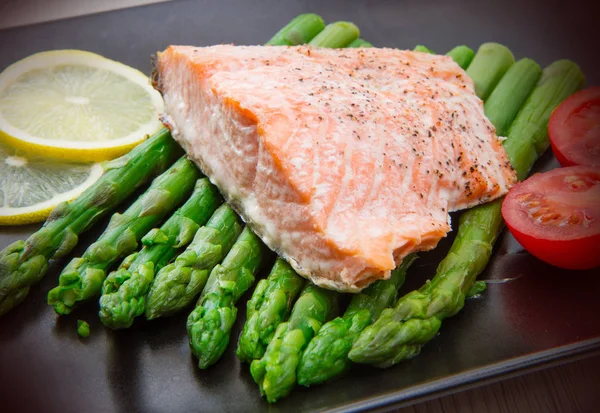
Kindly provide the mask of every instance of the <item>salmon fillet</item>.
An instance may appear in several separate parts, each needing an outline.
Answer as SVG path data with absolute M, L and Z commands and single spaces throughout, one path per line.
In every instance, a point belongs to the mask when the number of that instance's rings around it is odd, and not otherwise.
M 377 279 L 388 279 L 390 272 L 411 252 L 433 249 L 450 230 L 450 212 L 476 205 L 504 195 L 517 179 L 492 124 L 484 115 L 482 101 L 475 95 L 473 82 L 450 57 L 384 48 L 352 49 L 323 49 L 306 46 L 290 47 L 221 45 L 202 48 L 172 45 L 156 57 L 157 88 L 162 92 L 165 103 L 164 121 L 171 129 L 174 137 L 263 241 L 287 260 L 297 272 L 321 286 L 342 291 L 357 292 Z

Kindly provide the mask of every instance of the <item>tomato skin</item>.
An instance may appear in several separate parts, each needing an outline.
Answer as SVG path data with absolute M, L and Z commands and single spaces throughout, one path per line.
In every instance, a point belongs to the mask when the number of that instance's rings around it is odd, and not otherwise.
M 531 235 L 524 233 L 507 223 L 507 226 L 514 237 L 528 252 L 537 258 L 554 266 L 565 269 L 574 270 L 582 270 L 591 269 L 600 266 L 600 234 L 586 238 L 560 241 L 541 239 Z
M 509 191 L 502 204 L 502 215 L 512 235 L 528 252 L 545 262 L 564 269 L 579 270 L 591 269 L 600 266 L 600 169 L 583 165 L 555 169 L 548 172 L 537 174 L 516 185 Z
M 554 155 L 563 167 L 578 165 L 596 166 L 600 167 L 600 87 L 592 87 L 580 91 L 574 94 L 561 103 L 553 112 L 548 123 L 548 131 L 550 142 Z
M 562 167 L 576 166 L 577 164 L 569 159 L 563 155 L 559 148 L 556 145 L 553 140 L 550 140 L 551 147 L 554 155 L 557 160 Z

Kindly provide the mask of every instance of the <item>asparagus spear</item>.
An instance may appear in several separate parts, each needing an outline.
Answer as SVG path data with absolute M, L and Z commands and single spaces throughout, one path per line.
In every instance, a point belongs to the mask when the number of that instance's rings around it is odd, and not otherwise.
M 474 57 L 475 53 L 472 49 L 464 45 L 456 47 L 449 51 L 446 55 L 452 57 L 457 64 L 462 68 L 466 70 L 469 66 Z
M 164 171 L 183 151 L 171 137 L 168 129 L 163 129 L 139 145 L 126 155 L 103 164 L 105 172 L 99 180 L 74 200 L 59 204 L 51 214 L 42 228 L 33 234 L 26 240 L 18 240 L 0 252 L 0 315 L 3 315 L 25 299 L 30 287 L 40 281 L 47 271 L 49 259 L 63 257 L 71 252 L 77 243 L 79 235 L 84 232 L 108 212 L 150 179 Z
M 448 56 L 452 57 L 455 62 L 463 69 L 466 70 L 473 58 L 475 53 L 471 49 L 466 46 L 458 46 L 453 49 L 447 53 L 447 57 Z M 435 53 L 429 49 L 425 46 L 421 45 L 418 45 L 412 50 L 431 54 Z
M 205 226 L 198 230 L 192 242 L 183 253 L 176 258 L 175 262 L 163 267 L 156 276 L 146 300 L 146 319 L 152 319 L 173 314 L 192 304 L 201 292 L 205 285 L 210 272 L 227 254 L 242 231 L 242 226 L 237 215 L 227 204 L 223 204 L 215 212 Z
M 297 16 L 293 19 L 269 40 L 265 45 L 290 46 L 305 44 L 311 40 L 326 27 L 325 26 L 323 19 L 319 16 L 315 14 L 302 14 Z
M 118 270 L 111 272 L 103 283 L 99 316 L 104 325 L 113 329 L 130 327 L 136 317 L 144 312 L 147 293 L 154 279 L 155 273 L 172 259 L 180 249 L 190 243 L 199 227 L 206 222 L 222 201 L 217 189 L 209 181 L 207 177 L 197 180 L 193 193 L 186 203 L 180 208 L 165 222 L 161 228 L 155 228 L 142 238 L 143 248 L 125 258 Z
M 304 285 L 304 279 L 298 275 L 288 266 L 284 264 L 282 260 L 278 260 L 275 266 L 266 280 L 262 280 L 257 287 L 247 305 L 247 320 L 240 337 L 237 352 L 238 357 L 243 361 L 248 361 L 262 357 L 267 345 L 271 340 L 278 325 L 287 318 L 295 299 Z M 354 25 L 343 22 L 337 22 L 328 25 L 321 34 L 311 41 L 310 45 L 322 47 L 348 47 L 354 43 L 354 47 L 370 47 L 370 43 L 358 38 L 358 29 Z
M 202 290 L 209 272 L 223 257 L 228 251 L 241 230 L 234 212 L 230 210 L 221 210 L 210 222 L 206 229 L 201 229 L 200 234 L 181 259 L 161 270 L 157 275 L 149 294 L 146 306 L 146 318 L 151 319 L 172 314 L 190 305 Z M 305 14 L 295 18 L 275 35 L 267 44 L 272 45 L 295 45 L 312 39 L 325 25 L 319 16 L 312 14 Z
M 551 114 L 559 103 L 577 90 L 583 87 L 584 78 L 578 66 L 567 60 L 560 60 L 545 68 L 535 89 L 529 97 L 524 107 L 518 114 L 510 128 L 508 134 L 512 139 L 507 140 L 504 145 L 512 165 L 515 169 L 520 179 L 524 179 L 528 174 L 535 161 L 549 146 L 547 126 Z
M 193 163 L 186 157 L 182 157 L 165 172 L 154 180 L 148 190 L 129 207 L 123 214 L 115 213 L 106 229 L 96 242 L 89 246 L 81 257 L 72 259 L 62 272 L 59 278 L 59 285 L 48 293 L 48 303 L 53 306 L 57 314 L 69 314 L 79 302 L 99 295 L 108 269 L 121 258 L 137 249 L 138 241 L 191 193 L 195 182 L 199 177 L 200 173 Z
M 198 358 L 198 364 L 200 368 L 206 368 L 218 361 L 228 344 L 231 330 L 237 315 L 236 301 L 250 288 L 254 281 L 254 277 L 266 252 L 266 248 L 262 241 L 246 226 L 221 264 L 214 267 L 195 308 L 190 314 L 187 321 L 187 329 L 193 354 Z
M 434 52 L 425 46 L 423 45 L 417 45 L 412 51 L 426 53 L 431 54 L 435 54 Z
M 359 38 L 360 32 L 357 26 L 349 22 L 338 21 L 329 24 L 307 44 L 318 47 L 339 48 L 343 48 L 348 46 L 352 42 Z
M 485 102 L 504 74 L 514 62 L 514 58 L 512 52 L 504 46 L 496 43 L 484 43 L 479 48 L 468 67 L 467 72 L 474 81 L 476 94 Z
M 466 46 L 457 46 L 447 53 L 447 57 L 448 56 L 452 57 L 453 59 L 461 68 L 466 70 L 473 58 L 475 54 L 473 50 Z M 423 45 L 418 45 L 412 50 L 414 51 L 432 54 L 436 54 L 431 50 Z
M 411 292 L 401 298 L 393 309 L 384 310 L 376 322 L 365 329 L 348 355 L 352 361 L 387 367 L 418 354 L 422 346 L 436 335 L 444 318 L 454 315 L 463 308 L 465 296 L 470 290 L 476 278 L 484 269 L 491 255 L 494 243 L 502 227 L 501 199 L 473 208 L 462 214 L 457 235 L 448 255 L 439 265 L 434 278 L 419 290 Z M 547 138 L 547 122 L 551 113 L 560 102 L 583 86 L 584 78 L 579 68 L 572 62 L 563 60 L 555 62 L 543 70 L 542 75 L 535 88 L 526 101 L 509 130 L 505 148 L 511 163 L 520 177 L 526 176 L 536 158 L 531 153 L 536 153 L 536 141 L 542 148 Z M 502 93 L 509 99 L 520 94 Z M 511 106 L 510 102 L 506 102 L 505 107 Z
M 370 47 L 373 47 L 373 45 L 369 42 L 361 38 L 357 38 L 346 46 L 346 47 L 351 48 Z
M 453 49 L 447 53 L 447 57 L 448 56 L 452 57 L 455 62 L 462 68 L 466 70 L 473 58 L 475 54 L 472 49 L 471 49 L 466 46 L 458 46 Z M 418 45 L 412 50 L 414 51 L 432 54 L 436 54 L 431 50 L 423 45 Z
M 247 304 L 247 319 L 239 339 L 237 351 L 238 358 L 242 361 L 248 362 L 262 357 L 268 344 L 272 339 L 278 325 L 288 318 L 292 306 L 305 284 L 305 280 L 301 277 L 282 259 L 278 258 L 268 277 L 259 282 Z
M 474 56 L 474 51 L 466 46 L 458 46 L 446 54 L 454 59 L 454 60 L 461 68 L 466 70 Z M 436 54 L 434 52 L 423 45 L 418 45 L 412 50 L 414 51 L 432 54 Z
M 302 353 L 310 341 L 319 331 L 323 323 L 335 316 L 338 309 L 338 300 L 341 294 L 320 288 L 312 284 L 308 284 L 304 289 L 293 308 L 289 321 L 280 324 L 277 328 L 274 338 L 269 344 L 265 353 L 261 359 L 252 361 L 250 369 L 253 378 L 259 385 L 261 393 L 265 396 L 269 402 L 273 402 L 287 395 L 296 383 L 296 370 Z
M 300 360 L 297 375 L 298 383 L 305 386 L 321 383 L 342 373 L 349 367 L 348 353 L 361 332 L 378 317 L 383 310 L 395 303 L 398 290 L 404 282 L 407 270 L 417 257 L 416 255 L 410 255 L 405 258 L 400 265 L 394 270 L 388 280 L 380 280 L 374 283 L 360 293 L 354 295 L 344 315 L 326 323 L 309 343 Z
M 500 81 L 485 103 L 484 107 L 486 115 L 496 128 L 496 132 L 498 136 L 504 136 L 508 133 L 508 129 L 515 118 L 521 106 L 513 105 L 507 108 L 504 103 L 510 98 L 504 93 L 512 93 L 520 95 L 511 98 L 523 103 L 530 94 L 542 73 L 541 67 L 534 61 L 530 59 L 524 58 L 512 65 Z

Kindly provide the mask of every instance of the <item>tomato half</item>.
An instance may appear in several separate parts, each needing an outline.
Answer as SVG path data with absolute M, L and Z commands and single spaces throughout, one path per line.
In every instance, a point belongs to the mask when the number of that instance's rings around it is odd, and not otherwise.
M 584 165 L 593 166 L 600 166 L 600 87 L 594 87 L 578 91 L 558 106 L 551 116 L 548 126 L 548 131 L 551 145 L 556 158 L 562 166 Z
M 555 169 L 548 172 L 536 174 L 516 185 L 509 192 L 502 203 L 502 215 L 510 231 L 516 239 L 529 253 L 548 263 L 565 269 L 588 269 L 600 266 L 600 168 L 586 166 L 575 166 Z

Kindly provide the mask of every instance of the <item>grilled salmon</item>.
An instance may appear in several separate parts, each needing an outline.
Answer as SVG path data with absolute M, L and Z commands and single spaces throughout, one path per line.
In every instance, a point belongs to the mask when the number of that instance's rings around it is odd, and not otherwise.
M 433 248 L 450 230 L 450 212 L 476 205 L 504 195 L 517 179 L 492 124 L 484 115 L 482 101 L 475 95 L 473 82 L 450 57 L 385 48 L 351 49 L 323 49 L 306 46 L 292 47 L 218 45 L 210 47 L 171 46 L 156 56 L 157 86 L 165 100 L 164 122 L 171 128 L 174 137 L 263 241 L 287 260 L 297 272 L 321 286 L 342 291 L 356 292 L 378 279 L 386 279 L 407 254 Z

